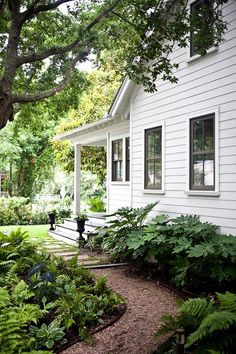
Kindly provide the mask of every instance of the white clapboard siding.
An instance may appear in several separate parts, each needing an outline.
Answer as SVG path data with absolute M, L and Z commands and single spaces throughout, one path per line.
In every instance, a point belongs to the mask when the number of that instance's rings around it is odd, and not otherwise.
M 183 214 L 195 214 L 200 216 L 203 221 L 209 221 L 220 226 L 222 232 L 236 234 L 236 1 L 231 1 L 223 6 L 223 14 L 228 23 L 228 30 L 225 36 L 225 41 L 219 45 L 218 50 L 202 58 L 187 62 L 187 49 L 176 48 L 171 58 L 180 65 L 176 75 L 179 80 L 177 84 L 171 84 L 167 82 L 158 81 L 158 91 L 154 93 L 147 93 L 141 87 L 137 92 L 132 102 L 130 118 L 131 152 L 132 168 L 131 191 L 129 195 L 129 186 L 124 186 L 116 190 L 114 186 L 110 186 L 110 202 L 115 206 L 123 206 L 131 200 L 131 205 L 135 207 L 143 206 L 150 202 L 159 200 L 159 204 L 155 208 L 155 213 L 168 213 L 171 217 Z M 219 111 L 219 196 L 191 195 L 187 193 L 188 153 L 187 149 L 189 136 L 188 125 L 189 116 L 197 115 L 201 112 L 213 110 L 211 112 Z M 164 161 L 165 165 L 164 178 L 164 194 L 150 193 L 144 193 L 144 186 L 143 145 L 144 129 L 157 126 L 165 122 L 165 142 Z

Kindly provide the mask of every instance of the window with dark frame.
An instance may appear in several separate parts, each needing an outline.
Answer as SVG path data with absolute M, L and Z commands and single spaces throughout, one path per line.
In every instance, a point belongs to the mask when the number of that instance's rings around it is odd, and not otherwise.
M 215 114 L 210 114 L 195 118 L 190 120 L 190 190 L 215 190 Z
M 126 181 L 130 181 L 130 139 L 128 136 L 126 139 L 125 137 L 125 141 L 126 155 Z
M 207 48 L 213 47 L 214 43 L 213 39 L 209 37 L 210 32 L 209 31 L 209 26 L 213 26 L 209 20 L 213 17 L 209 15 L 209 11 L 213 10 L 213 0 L 195 0 L 190 6 L 190 12 L 192 20 L 192 26 L 194 26 L 194 31 L 192 28 L 190 35 L 190 55 L 191 57 L 197 54 L 199 54 L 199 50 L 204 47 L 202 41 L 207 41 Z M 201 36 L 201 42 L 199 42 L 199 36 Z
M 145 185 L 145 189 L 157 189 L 162 190 L 162 127 L 156 127 L 149 129 L 145 130 Z
M 122 181 L 123 177 L 123 139 L 117 139 L 119 140 L 112 141 L 112 181 Z

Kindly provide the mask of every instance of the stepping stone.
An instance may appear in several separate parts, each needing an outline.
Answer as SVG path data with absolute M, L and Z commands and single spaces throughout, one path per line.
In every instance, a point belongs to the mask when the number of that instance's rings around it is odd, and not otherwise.
M 101 261 L 97 260 L 88 260 L 84 261 L 78 262 L 78 265 L 92 265 L 97 264 Z
M 62 249 L 63 247 L 63 245 L 55 244 L 53 244 L 49 245 L 51 244 L 45 246 L 46 249 L 60 249 L 58 248 Z
M 56 256 L 64 257 L 68 257 L 68 256 L 72 257 L 79 254 L 77 253 L 79 252 L 65 252 L 61 251 L 59 252 L 54 252 Z
M 90 257 L 91 256 L 85 255 L 79 255 L 78 258 L 78 260 L 88 260 Z

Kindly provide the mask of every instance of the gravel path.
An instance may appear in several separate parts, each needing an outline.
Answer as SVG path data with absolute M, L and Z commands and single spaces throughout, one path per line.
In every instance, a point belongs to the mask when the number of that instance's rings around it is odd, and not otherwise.
M 92 348 L 81 341 L 62 352 L 64 354 L 150 354 L 157 348 L 158 340 L 154 338 L 154 334 L 160 323 L 160 317 L 164 314 L 174 314 L 176 310 L 176 295 L 153 281 L 144 279 L 142 276 L 135 275 L 128 267 L 121 267 L 117 268 L 110 268 L 93 270 L 96 276 L 107 275 L 107 284 L 127 299 L 127 311 L 115 324 L 95 334 Z

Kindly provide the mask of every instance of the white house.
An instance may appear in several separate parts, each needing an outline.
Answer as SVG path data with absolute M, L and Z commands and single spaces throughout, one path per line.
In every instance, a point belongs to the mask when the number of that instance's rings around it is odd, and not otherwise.
M 146 93 L 142 87 L 137 87 L 126 78 L 123 83 L 114 100 L 107 117 L 94 123 L 86 125 L 60 135 L 57 139 L 69 139 L 75 146 L 75 210 L 79 210 L 80 199 L 79 195 L 80 183 L 80 149 L 81 145 L 106 146 L 107 150 L 107 212 L 112 212 L 123 206 L 140 207 L 157 200 L 161 201 L 155 208 L 155 213 L 164 213 L 174 216 L 181 214 L 193 214 L 200 215 L 201 219 L 219 225 L 222 232 L 236 234 L 236 2 L 232 0 L 223 6 L 223 15 L 228 23 L 228 29 L 225 35 L 225 41 L 216 48 L 210 48 L 207 56 L 201 57 L 188 48 L 177 48 L 172 55 L 172 59 L 180 65 L 176 75 L 179 80 L 177 84 L 161 81 L 157 83 L 158 91 L 154 93 Z M 190 5 L 197 2 L 190 0 Z

